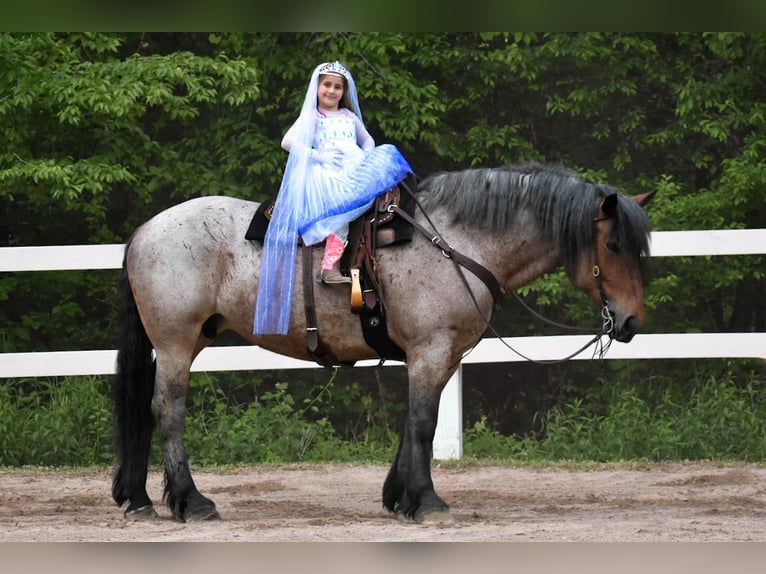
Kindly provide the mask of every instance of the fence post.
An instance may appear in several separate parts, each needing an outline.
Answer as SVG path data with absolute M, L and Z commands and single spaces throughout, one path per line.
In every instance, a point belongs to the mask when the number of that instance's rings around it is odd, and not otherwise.
M 440 402 L 436 429 L 433 444 L 433 458 L 443 460 L 461 459 L 463 454 L 462 429 L 462 363 L 449 380 L 442 392 Z

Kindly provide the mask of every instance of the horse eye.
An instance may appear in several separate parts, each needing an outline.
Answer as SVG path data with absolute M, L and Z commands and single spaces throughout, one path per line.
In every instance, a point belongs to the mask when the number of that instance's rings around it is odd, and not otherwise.
M 618 241 L 616 240 L 607 240 L 605 243 L 606 248 L 610 251 L 616 254 L 619 254 L 620 250 L 620 246 Z

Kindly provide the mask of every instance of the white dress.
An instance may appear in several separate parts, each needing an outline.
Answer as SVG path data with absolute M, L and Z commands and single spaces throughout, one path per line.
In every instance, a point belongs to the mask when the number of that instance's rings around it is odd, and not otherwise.
M 366 184 L 354 177 L 366 154 L 375 148 L 374 140 L 358 117 L 348 109 L 342 108 L 336 112 L 316 111 L 316 124 L 312 149 L 320 153 L 333 151 L 341 155 L 342 166 L 330 165 L 311 159 L 307 163 L 305 181 L 305 201 L 298 220 L 298 230 L 305 244 L 312 245 L 320 242 L 333 233 L 340 235 L 344 241 L 347 237 L 347 224 L 369 208 L 378 192 L 374 184 L 373 198 L 361 188 Z M 294 124 L 282 139 L 282 147 L 289 152 L 294 145 Z

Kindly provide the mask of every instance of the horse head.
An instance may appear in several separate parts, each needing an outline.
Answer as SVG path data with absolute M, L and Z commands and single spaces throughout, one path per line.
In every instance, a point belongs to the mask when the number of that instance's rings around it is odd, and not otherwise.
M 604 309 L 604 319 L 612 324 L 611 336 L 621 342 L 629 342 L 644 323 L 644 292 L 640 260 L 642 255 L 648 255 L 648 236 L 649 228 L 643 210 L 656 192 L 647 193 L 627 198 L 613 191 L 600 199 L 594 223 L 595 229 L 595 241 L 593 250 L 581 257 L 573 278 L 574 284 L 585 291 L 596 304 Z

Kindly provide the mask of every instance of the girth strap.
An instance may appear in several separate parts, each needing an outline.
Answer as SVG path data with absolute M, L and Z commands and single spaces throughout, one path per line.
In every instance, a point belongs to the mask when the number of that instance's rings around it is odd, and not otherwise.
M 431 233 L 397 205 L 392 205 L 391 209 L 410 223 L 416 229 L 425 236 L 430 239 L 431 243 L 441 250 L 445 256 L 451 258 L 456 262 L 470 271 L 485 284 L 493 297 L 495 309 L 499 308 L 505 294 L 499 283 L 491 271 L 475 261 L 455 250 L 450 246 L 440 237 Z

